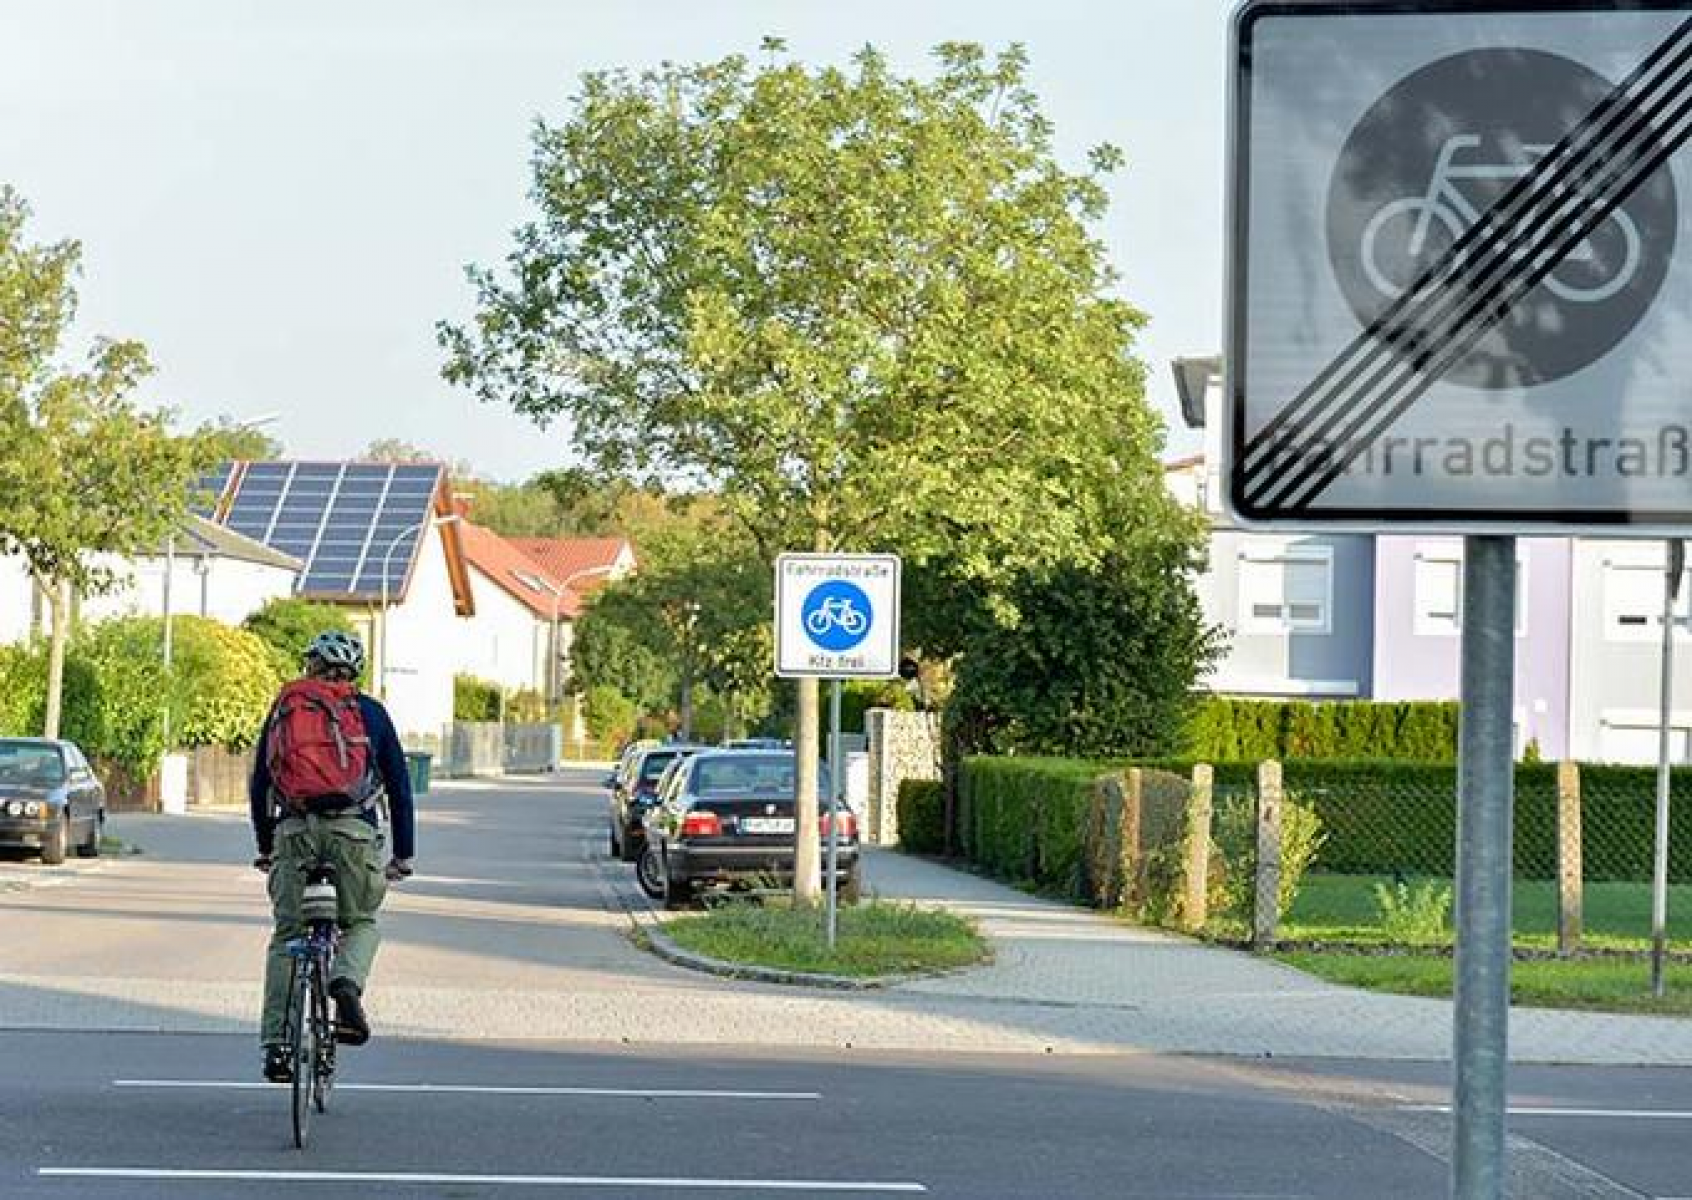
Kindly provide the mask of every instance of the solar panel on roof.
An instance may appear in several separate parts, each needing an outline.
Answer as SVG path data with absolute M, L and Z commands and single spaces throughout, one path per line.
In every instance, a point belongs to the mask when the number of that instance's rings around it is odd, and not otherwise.
M 207 517 L 214 515 L 219 501 L 228 485 L 234 467 L 234 463 L 224 463 L 217 468 L 200 476 L 194 486 L 198 501 L 191 510 L 200 516 Z
M 225 519 L 226 526 L 306 561 L 298 591 L 340 600 L 379 596 L 386 568 L 389 594 L 397 593 L 409 575 L 419 542 L 415 528 L 427 522 L 443 469 L 433 465 L 410 464 L 252 463 L 242 472 Z

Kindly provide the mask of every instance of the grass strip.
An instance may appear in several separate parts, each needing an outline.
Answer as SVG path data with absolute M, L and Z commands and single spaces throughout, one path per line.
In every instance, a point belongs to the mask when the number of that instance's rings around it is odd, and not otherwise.
M 797 907 L 786 901 L 732 901 L 666 923 L 663 930 L 682 948 L 728 962 L 815 973 L 865 977 L 957 968 L 983 961 L 989 949 L 970 921 L 955 914 L 880 900 L 839 908 L 836 947 L 832 954 L 826 947 L 824 909 Z
M 1666 966 L 1666 995 L 1659 1001 L 1650 993 L 1648 960 L 1596 957 L 1547 960 L 1517 960 L 1511 967 L 1512 1003 L 1523 1006 L 1671 1016 L 1692 1015 L 1692 964 L 1672 962 Z M 1450 956 L 1418 953 L 1364 954 L 1293 951 L 1274 955 L 1281 962 L 1329 981 L 1374 991 L 1449 998 L 1453 991 L 1454 961 Z

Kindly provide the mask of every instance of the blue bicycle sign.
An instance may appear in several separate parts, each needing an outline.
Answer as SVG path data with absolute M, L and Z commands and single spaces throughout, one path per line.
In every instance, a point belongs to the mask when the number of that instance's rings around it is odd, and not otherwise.
M 819 585 L 806 596 L 801 609 L 801 617 L 807 636 L 818 646 L 828 651 L 837 653 L 851 650 L 866 639 L 873 623 L 873 610 L 869 598 L 861 588 L 849 582 L 834 580 Z

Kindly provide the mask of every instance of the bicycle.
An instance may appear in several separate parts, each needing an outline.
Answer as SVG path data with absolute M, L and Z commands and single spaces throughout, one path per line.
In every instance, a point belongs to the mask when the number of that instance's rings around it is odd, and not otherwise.
M 1383 205 L 1365 226 L 1361 236 L 1360 263 L 1367 281 L 1388 300 L 1400 297 L 1419 272 L 1422 264 L 1439 256 L 1483 215 L 1458 184 L 1467 181 L 1509 182 L 1526 176 L 1552 147 L 1538 144 L 1521 146 L 1527 161 L 1516 163 L 1473 162 L 1460 165 L 1455 162 L 1459 153 L 1480 146 L 1481 136 L 1460 133 L 1447 139 L 1438 153 L 1426 194 L 1401 198 Z M 1617 294 L 1632 280 L 1640 264 L 1641 239 L 1637 226 L 1625 211 L 1618 208 L 1558 264 L 1591 264 L 1598 273 L 1595 283 L 1559 279 L 1555 269 L 1544 277 L 1543 286 L 1560 300 L 1572 303 L 1599 303 Z M 1601 274 L 1609 264 L 1600 259 L 1592 238 L 1612 223 L 1620 238 L 1621 264 L 1606 278 Z M 1381 249 L 1387 228 L 1409 217 L 1408 229 L 1393 228 L 1388 264 L 1401 266 L 1396 273 L 1383 266 Z M 1519 250 L 1510 252 L 1512 258 L 1528 257 Z M 1394 273 L 1404 276 L 1402 284 L 1393 278 Z
M 313 1108 L 320 1113 L 326 1112 L 335 1077 L 336 1063 L 335 1027 L 328 990 L 330 970 L 339 947 L 338 902 L 334 866 L 322 859 L 301 869 L 306 876 L 301 905 L 301 917 L 308 929 L 304 936 L 291 940 L 285 949 L 293 961 L 284 1036 L 292 1064 L 291 1103 L 293 1137 L 296 1148 L 305 1148 Z
M 868 618 L 854 607 L 849 599 L 842 597 L 824 599 L 820 606 L 805 616 L 806 629 L 813 635 L 823 635 L 838 627 L 846 634 L 856 636 L 867 628 Z

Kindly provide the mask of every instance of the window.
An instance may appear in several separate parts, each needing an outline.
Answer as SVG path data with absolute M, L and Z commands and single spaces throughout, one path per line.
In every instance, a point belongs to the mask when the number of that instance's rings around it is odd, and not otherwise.
M 1631 718 L 1614 719 L 1606 718 L 1600 731 L 1600 759 L 1606 762 L 1643 764 L 1657 762 L 1659 750 L 1659 728 L 1655 722 Z M 1687 761 L 1688 741 L 1688 728 L 1679 722 L 1685 718 L 1678 718 L 1670 728 L 1670 762 L 1683 763 Z
M 1663 592 L 1665 570 L 1659 553 L 1654 560 L 1649 553 L 1619 555 L 1606 558 L 1603 570 L 1603 589 L 1606 638 L 1613 641 L 1660 640 L 1662 633 Z M 1675 602 L 1675 624 L 1683 633 L 1689 629 L 1688 586 L 1684 577 Z
M 1332 591 L 1332 550 L 1330 546 L 1291 544 L 1241 550 L 1240 554 L 1240 630 L 1251 633 L 1329 632 Z
M 1463 601 L 1463 557 L 1460 542 L 1419 544 L 1415 555 L 1413 576 L 1414 634 L 1421 636 L 1455 635 L 1461 632 Z M 1516 567 L 1515 606 L 1515 635 L 1520 636 L 1525 632 L 1526 618 L 1528 564 L 1519 552 Z

